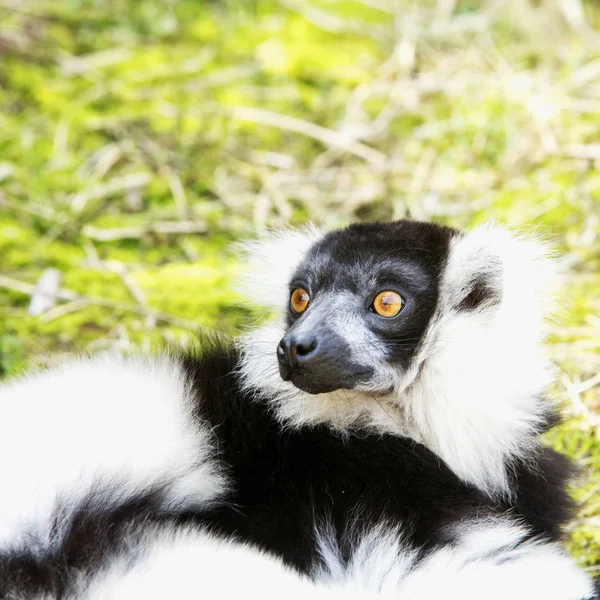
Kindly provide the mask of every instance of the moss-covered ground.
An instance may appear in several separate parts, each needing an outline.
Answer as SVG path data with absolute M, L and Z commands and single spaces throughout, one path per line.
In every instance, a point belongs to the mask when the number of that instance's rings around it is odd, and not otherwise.
M 549 436 L 549 442 L 574 458 L 583 469 L 573 492 L 580 506 L 569 549 L 590 569 L 600 569 L 600 172 L 600 11 L 597 4 L 571 0 L 210 0 L 0 0 L 0 371 L 7 376 L 56 356 L 105 348 L 159 347 L 176 340 L 183 343 L 198 325 L 232 331 L 258 317 L 257 311 L 240 304 L 230 286 L 236 263 L 232 243 L 266 227 L 315 221 L 328 227 L 358 220 L 410 217 L 464 226 L 494 218 L 516 229 L 536 230 L 556 242 L 568 274 L 548 346 L 562 374 L 554 390 L 568 420 Z M 27 314 L 37 280 L 49 268 L 61 274 L 61 301 L 38 316 Z

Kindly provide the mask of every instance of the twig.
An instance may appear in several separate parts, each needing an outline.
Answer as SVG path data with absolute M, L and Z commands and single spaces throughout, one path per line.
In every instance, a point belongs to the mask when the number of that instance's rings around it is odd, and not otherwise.
M 63 71 L 67 74 L 81 75 L 91 71 L 104 68 L 128 60 L 132 54 L 130 49 L 126 48 L 109 48 L 109 49 L 81 56 L 70 56 L 61 60 L 60 65 Z
M 147 312 L 141 311 L 139 306 L 135 304 L 105 298 L 91 297 L 83 295 L 68 289 L 62 288 L 56 292 L 55 297 L 60 300 L 72 302 L 77 301 L 81 301 L 91 305 L 127 312 L 132 312 L 144 317 L 149 316 L 153 317 L 158 321 L 171 324 L 176 326 L 196 333 L 200 327 L 198 324 L 161 311 L 150 310 Z M 8 277 L 0 274 L 0 287 L 12 290 L 30 296 L 34 293 L 36 286 L 32 284 Z
M 132 297 L 138 305 L 141 311 L 146 314 L 149 313 L 146 296 L 142 289 L 138 285 L 130 276 L 125 266 L 121 264 L 121 268 L 116 268 L 112 269 L 120 278 Z
M 600 160 L 600 144 L 596 143 L 589 144 L 571 143 L 562 148 L 562 153 L 568 156 L 585 159 L 594 160 Z
M 299 133 L 320 141 L 326 145 L 340 148 L 355 155 L 380 168 L 384 168 L 387 164 L 387 157 L 382 153 L 337 131 L 316 125 L 304 120 L 262 109 L 243 107 L 235 107 L 232 112 L 233 118 L 275 127 L 292 132 Z
M 145 293 L 130 276 L 127 266 L 120 261 L 112 260 L 104 261 L 100 259 L 94 246 L 89 240 L 85 240 L 84 244 L 87 255 L 86 264 L 93 268 L 105 272 L 115 273 L 121 280 L 123 284 L 127 289 L 132 297 L 138 305 L 140 309 L 144 314 L 148 314 L 148 307 Z
M 585 381 L 573 387 L 576 393 L 581 393 L 586 391 L 596 386 L 600 385 L 600 372 Z
M 158 222 L 145 225 L 114 228 L 99 228 L 94 226 L 88 225 L 83 228 L 82 233 L 84 236 L 94 240 L 103 242 L 124 239 L 136 239 L 152 233 L 165 235 L 170 234 L 181 234 L 206 233 L 208 229 L 206 222 L 196 221 L 177 221 L 173 222 Z
M 565 373 L 561 379 L 561 382 L 564 387 L 568 397 L 571 402 L 572 407 L 575 414 L 583 417 L 589 425 L 595 427 L 600 425 L 600 417 L 592 413 L 592 412 L 583 401 L 580 395 L 586 388 L 581 389 L 582 383 L 573 383 Z
M 39 318 L 45 323 L 55 320 L 66 315 L 77 311 L 89 305 L 88 299 L 78 299 L 59 305 L 44 313 Z
M 390 15 L 394 15 L 394 9 L 391 3 L 380 0 L 356 0 L 360 3 L 371 8 L 375 9 Z
M 381 36 L 384 32 L 383 27 L 378 27 L 374 25 L 367 25 L 365 21 L 338 17 L 315 6 L 302 0 L 280 0 L 281 4 L 290 10 L 296 11 L 306 20 L 318 28 L 331 33 L 339 34 L 345 32 L 361 33 L 373 36 Z
M 151 176 L 146 173 L 135 173 L 115 178 L 104 184 L 96 185 L 75 194 L 71 201 L 72 209 L 76 212 L 81 212 L 89 201 L 101 199 L 111 195 L 124 192 L 133 188 L 142 187 L 151 181 Z
M 102 147 L 91 155 L 78 169 L 78 173 L 82 178 L 93 177 L 99 179 L 105 176 L 109 171 L 117 162 L 123 153 L 122 145 L 117 143 L 111 143 Z
M 600 76 L 600 59 L 595 59 L 585 64 L 574 72 L 569 81 L 569 87 L 574 88 L 586 85 Z
M 566 20 L 573 30 L 584 38 L 589 42 L 599 43 L 600 37 L 586 20 L 585 12 L 581 0 L 558 0 L 558 5 Z
M 188 213 L 188 204 L 185 192 L 179 175 L 173 171 L 170 167 L 165 167 L 165 173 L 175 204 L 178 216 L 181 218 L 185 218 Z
M 224 85 L 239 79 L 249 78 L 254 75 L 259 71 L 258 65 L 254 63 L 247 63 L 249 64 L 238 65 L 211 72 L 204 75 L 199 79 L 188 81 L 185 87 L 186 91 L 196 92 L 210 87 Z
M 35 286 L 33 294 L 31 296 L 28 311 L 29 315 L 34 316 L 38 316 L 54 307 L 56 297 L 56 293 L 60 288 L 61 274 L 58 269 L 45 269 L 42 273 L 38 281 Z
M 9 199 L 4 196 L 0 196 L 0 208 L 5 208 L 11 211 L 14 215 L 18 215 L 20 212 L 30 214 L 48 221 L 53 220 L 56 214 L 52 207 L 39 204 L 30 200 L 27 202 L 15 202 Z

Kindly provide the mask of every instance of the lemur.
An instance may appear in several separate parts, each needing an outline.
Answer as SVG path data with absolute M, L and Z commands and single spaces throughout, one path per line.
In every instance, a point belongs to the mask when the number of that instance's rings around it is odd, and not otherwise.
M 250 596 L 389 597 L 413 600 L 452 598 L 464 600 L 581 600 L 594 598 L 593 583 L 560 548 L 561 529 L 573 508 L 564 487 L 571 471 L 567 460 L 537 440 L 554 421 L 554 410 L 544 396 L 552 374 L 541 346 L 543 309 L 551 303 L 552 262 L 541 245 L 494 227 L 481 227 L 465 233 L 436 224 L 405 221 L 359 224 L 325 234 L 312 230 L 279 233 L 249 245 L 251 275 L 245 289 L 254 302 L 272 308 L 277 319 L 237 340 L 207 339 L 195 350 L 150 357 L 105 355 L 77 360 L 0 385 L 0 597 L 15 599 L 103 600 Z

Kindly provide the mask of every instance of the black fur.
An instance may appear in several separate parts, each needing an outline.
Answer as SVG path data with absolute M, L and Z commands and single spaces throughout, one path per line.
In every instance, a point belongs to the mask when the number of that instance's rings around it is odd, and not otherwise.
M 471 290 L 467 296 L 458 304 L 457 309 L 459 311 L 470 311 L 478 308 L 484 305 L 489 306 L 501 303 L 502 297 L 501 293 L 495 288 L 490 285 L 489 281 L 483 278 L 480 278 L 475 280 L 472 284 Z
M 135 561 L 135 556 L 131 555 L 131 549 L 135 547 L 135 539 L 143 534 L 143 530 L 154 523 L 174 523 L 174 515 L 165 514 L 159 507 L 166 491 L 159 487 L 115 504 L 114 498 L 120 486 L 116 483 L 112 486 L 98 486 L 74 506 L 65 498 L 57 498 L 53 522 L 49 526 L 48 538 L 41 539 L 33 532 L 14 544 L 10 551 L 0 553 L 0 598 L 32 598 L 44 594 L 51 598 L 62 599 L 77 582 L 75 577 L 83 574 L 87 579 L 104 567 L 107 558 L 128 554 L 126 561 Z M 62 541 L 48 545 L 48 539 Z
M 252 400 L 240 392 L 238 383 L 231 376 L 238 360 L 232 347 L 217 345 L 200 360 L 188 358 L 184 364 L 197 392 L 199 414 L 215 426 L 222 458 L 235 485 L 235 490 L 225 503 L 198 518 L 209 522 L 216 531 L 237 536 L 282 556 L 288 564 L 306 573 L 316 559 L 314 540 L 315 527 L 331 519 L 343 548 L 345 538 L 352 534 L 350 524 L 356 517 L 367 531 L 383 519 L 392 524 L 404 524 L 407 543 L 425 552 L 440 545 L 451 542 L 446 526 L 469 517 L 512 513 L 530 526 L 532 535 L 554 540 L 560 538 L 562 526 L 571 515 L 571 502 L 565 490 L 565 484 L 570 472 L 567 460 L 549 449 L 541 450 L 538 458 L 515 466 L 514 502 L 494 501 L 476 488 L 463 482 L 435 455 L 422 445 L 406 438 L 357 432 L 344 437 L 323 426 L 284 431 L 265 403 Z
M 193 387 L 198 417 L 212 425 L 218 448 L 218 457 L 233 485 L 225 500 L 205 510 L 178 514 L 165 514 L 160 507 L 164 491 L 157 488 L 114 508 L 107 500 L 111 491 L 99 489 L 77 507 L 69 507 L 68 529 L 59 547 L 45 547 L 34 539 L 25 539 L 22 547 L 0 554 L 0 598 L 9 597 L 17 589 L 22 599 L 43 591 L 58 599 L 70 590 L 75 574 L 90 576 L 104 566 L 107 556 L 123 554 L 122 540 L 139 526 L 163 522 L 207 527 L 218 534 L 239 539 L 277 555 L 300 572 L 309 573 L 319 562 L 314 531 L 329 527 L 334 533 L 346 560 L 351 556 L 354 538 L 384 521 L 390 525 L 402 525 L 404 544 L 417 550 L 423 557 L 436 548 L 455 542 L 451 526 L 469 518 L 510 514 L 530 526 L 532 536 L 553 540 L 557 539 L 572 507 L 564 488 L 569 472 L 567 461 L 550 450 L 541 450 L 538 457 L 514 467 L 514 502 L 496 502 L 471 485 L 464 483 L 435 455 L 419 443 L 397 436 L 367 434 L 358 430 L 342 437 L 324 426 L 285 431 L 264 401 L 258 401 L 243 392 L 237 374 L 239 355 L 232 344 L 212 340 L 198 356 L 183 357 L 183 366 Z M 66 510 L 57 504 L 57 523 Z

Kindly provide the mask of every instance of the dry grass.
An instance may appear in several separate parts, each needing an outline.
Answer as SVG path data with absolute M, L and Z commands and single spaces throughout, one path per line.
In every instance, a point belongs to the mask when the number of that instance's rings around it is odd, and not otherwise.
M 595 569 L 600 565 L 600 179 L 600 43 L 598 6 L 578 0 L 398 1 L 390 0 L 225 0 L 205 4 L 190 0 L 88 1 L 0 0 L 0 310 L 3 371 L 13 372 L 48 355 L 84 349 L 162 345 L 173 337 L 183 338 L 197 325 L 233 328 L 257 314 L 239 305 L 226 289 L 233 269 L 229 242 L 267 227 L 302 223 L 309 218 L 331 228 L 354 220 L 401 218 L 430 219 L 462 227 L 494 217 L 514 228 L 535 229 L 555 240 L 567 266 L 565 295 L 549 346 L 562 373 L 556 391 L 570 420 L 550 437 L 553 444 L 575 458 L 584 470 L 575 494 L 581 505 L 571 547 L 583 563 Z M 26 312 L 41 273 L 58 269 L 58 300 L 33 317 Z

